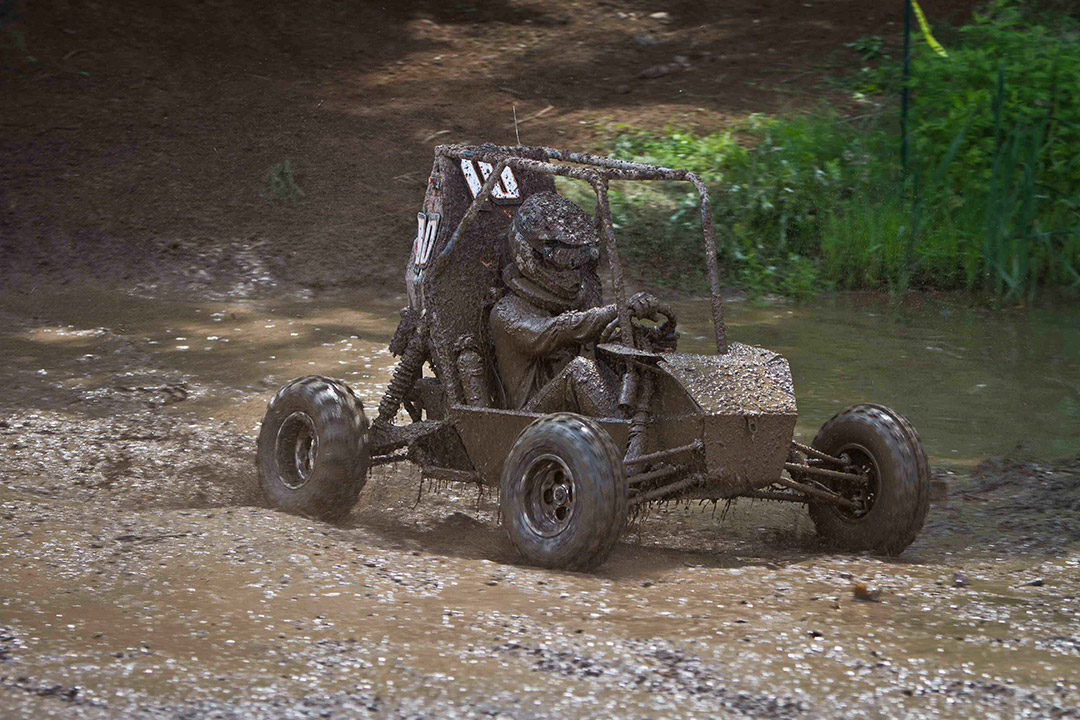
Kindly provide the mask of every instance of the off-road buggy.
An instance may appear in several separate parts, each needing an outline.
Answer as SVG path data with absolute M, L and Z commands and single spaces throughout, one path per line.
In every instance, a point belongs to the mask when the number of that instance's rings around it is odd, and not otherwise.
M 551 567 L 589 570 L 604 561 L 635 507 L 655 501 L 697 498 L 716 500 L 746 498 L 807 504 L 819 534 L 840 548 L 900 554 L 919 533 L 928 510 L 930 471 L 917 433 L 903 417 L 880 405 L 853 405 L 827 421 L 809 446 L 793 441 L 797 412 L 789 364 L 772 351 L 727 341 L 719 286 L 712 216 L 706 186 L 692 172 L 543 147 L 453 146 L 438 146 L 406 273 L 409 302 L 389 349 L 400 358 L 372 423 L 347 385 L 323 376 L 305 376 L 288 383 L 270 400 L 258 441 L 258 474 L 267 499 L 280 509 L 333 521 L 351 511 L 372 467 L 406 460 L 418 464 L 424 477 L 498 487 L 502 526 L 526 562 Z M 618 316 L 591 351 L 616 370 L 620 385 L 617 416 L 589 417 L 567 412 L 543 415 L 508 408 L 485 329 L 492 304 L 506 291 L 499 272 L 506 259 L 506 235 L 517 205 L 534 192 L 555 192 L 555 175 L 586 181 L 596 193 L 595 219 L 603 244 Z M 674 329 L 676 315 L 665 307 L 663 332 L 634 315 L 626 291 L 607 197 L 610 180 L 689 182 L 699 195 L 717 354 L 699 355 L 661 351 L 652 340 Z M 411 421 L 397 422 L 402 408 Z

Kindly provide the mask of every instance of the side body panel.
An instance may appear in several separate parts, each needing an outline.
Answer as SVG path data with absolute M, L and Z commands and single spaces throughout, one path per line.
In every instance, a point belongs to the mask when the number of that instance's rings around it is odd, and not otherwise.
M 511 410 L 498 410 L 457 405 L 450 408 L 450 415 L 475 469 L 479 472 L 485 484 L 495 486 L 499 484 L 504 462 L 514 442 L 525 427 L 543 415 Z M 629 420 L 609 419 L 597 419 L 598 424 L 611 436 L 617 447 L 625 447 L 629 428 Z

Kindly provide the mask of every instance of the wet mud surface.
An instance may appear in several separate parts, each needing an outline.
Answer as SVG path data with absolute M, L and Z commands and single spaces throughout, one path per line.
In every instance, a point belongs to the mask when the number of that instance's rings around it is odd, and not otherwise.
M 412 468 L 377 469 L 347 523 L 333 526 L 261 508 L 255 488 L 254 436 L 267 399 L 282 382 L 310 371 L 340 376 L 373 408 L 389 374 L 386 350 L 400 297 L 323 302 L 305 296 L 267 301 L 201 303 L 82 292 L 4 296 L 0 340 L 0 627 L 0 707 L 5 717 L 355 717 L 658 718 L 681 717 L 1080 717 L 1080 459 L 974 458 L 969 451 L 952 463 L 929 414 L 921 430 L 948 495 L 933 505 L 926 530 L 900 559 L 837 554 L 818 543 L 804 509 L 767 503 L 663 505 L 634 522 L 603 568 L 592 576 L 519 567 L 496 522 L 496 496 L 465 487 L 422 484 Z M 1057 422 L 1066 436 L 1074 419 L 1064 414 Z

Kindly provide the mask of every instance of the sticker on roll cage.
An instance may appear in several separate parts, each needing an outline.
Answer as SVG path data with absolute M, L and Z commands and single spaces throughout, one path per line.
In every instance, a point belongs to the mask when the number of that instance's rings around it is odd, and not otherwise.
M 430 258 L 434 247 L 439 225 L 440 215 L 436 213 L 429 213 L 419 212 L 417 216 L 418 227 L 413 247 L 413 264 L 417 273 L 422 272 Z
M 517 204 L 521 203 L 520 189 L 516 178 L 511 168 L 506 166 L 503 170 L 493 188 L 490 199 L 497 204 Z M 474 199 L 480 191 L 484 182 L 491 176 L 494 168 L 490 163 L 463 158 L 459 161 L 461 169 L 471 194 Z

